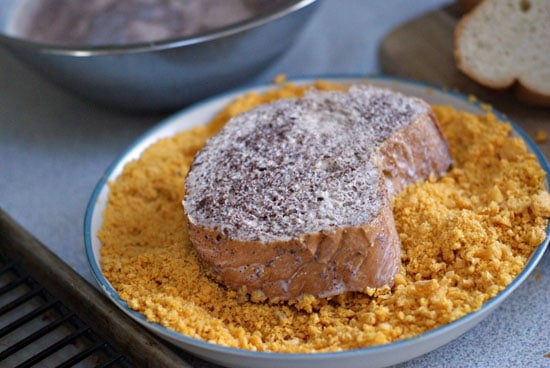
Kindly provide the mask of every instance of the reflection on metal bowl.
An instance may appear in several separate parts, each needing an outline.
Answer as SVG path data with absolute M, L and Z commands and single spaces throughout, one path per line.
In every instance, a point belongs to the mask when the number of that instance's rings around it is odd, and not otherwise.
M 11 27 L 14 17 L 21 15 L 20 0 L 3 0 L 0 4 L 0 43 L 20 59 L 59 85 L 89 100 L 118 109 L 134 111 L 155 111 L 172 110 L 241 84 L 254 77 L 285 52 L 292 44 L 319 4 L 317 0 L 292 0 L 280 1 L 266 10 L 258 12 L 256 16 L 214 29 L 204 30 L 194 35 L 174 37 L 158 41 L 144 41 L 124 44 L 70 45 L 34 41 L 24 38 Z

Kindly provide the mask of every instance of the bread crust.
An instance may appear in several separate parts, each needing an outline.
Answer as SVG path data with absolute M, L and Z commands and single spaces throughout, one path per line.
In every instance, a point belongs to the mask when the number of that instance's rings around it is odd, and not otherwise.
M 550 107 L 550 95 L 542 94 L 534 90 L 527 87 L 520 83 L 517 83 L 515 90 L 516 95 L 518 99 L 524 102 L 535 106 L 546 107 Z
M 450 164 L 449 147 L 447 142 L 431 109 L 428 114 L 420 117 L 414 123 L 409 125 L 392 135 L 379 149 L 380 165 L 390 197 L 400 192 L 406 185 L 426 179 L 432 174 L 438 177 L 443 176 Z
M 482 0 L 456 0 L 456 2 L 460 12 L 463 14 L 465 14 L 469 12 L 479 5 L 480 4 Z
M 341 227 L 330 232 L 323 231 L 312 234 L 305 234 L 292 240 L 267 242 L 255 241 L 240 241 L 227 238 L 219 231 L 195 225 L 187 217 L 187 224 L 190 238 L 194 239 L 193 244 L 210 275 L 217 281 L 232 289 L 255 295 L 257 301 L 268 299 L 272 302 L 295 299 L 307 294 L 322 298 L 337 295 L 347 291 L 364 291 L 367 285 L 374 288 L 392 285 L 394 277 L 400 266 L 400 242 L 396 231 L 390 205 L 386 205 L 379 214 L 370 223 L 357 227 Z

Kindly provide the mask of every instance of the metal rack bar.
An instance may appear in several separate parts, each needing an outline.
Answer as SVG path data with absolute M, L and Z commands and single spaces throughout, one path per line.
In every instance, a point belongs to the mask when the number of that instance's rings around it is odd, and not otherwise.
M 75 314 L 69 314 L 60 318 L 40 329 L 29 335 L 1 352 L 0 353 L 0 362 L 4 359 L 31 344 L 54 330 L 63 324 L 69 320 L 67 319 L 73 318 Z

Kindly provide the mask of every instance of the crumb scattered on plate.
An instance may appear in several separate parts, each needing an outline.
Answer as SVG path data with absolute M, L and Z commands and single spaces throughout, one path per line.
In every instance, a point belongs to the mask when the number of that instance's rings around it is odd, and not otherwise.
M 478 309 L 508 285 L 524 267 L 529 256 L 544 239 L 547 219 L 550 215 L 550 198 L 544 186 L 545 173 L 519 137 L 511 136 L 512 126 L 498 121 L 491 112 L 479 117 L 447 106 L 435 106 L 434 110 L 449 141 L 454 165 L 445 177 L 409 186 L 393 200 L 393 206 L 403 251 L 403 272 L 398 275 L 391 290 L 368 294 L 350 293 L 322 302 L 306 299 L 299 305 L 253 303 L 211 281 L 202 270 L 187 236 L 181 205 L 185 176 L 195 153 L 229 118 L 256 105 L 277 99 L 301 95 L 307 87 L 285 84 L 263 94 L 249 93 L 233 101 L 209 123 L 158 141 L 143 152 L 140 158 L 127 164 L 122 173 L 110 186 L 110 192 L 100 231 L 102 271 L 129 307 L 145 315 L 148 320 L 192 337 L 227 346 L 259 351 L 288 352 L 313 352 L 338 351 L 371 346 L 412 337 L 452 321 Z M 344 87 L 319 81 L 315 88 L 330 89 Z

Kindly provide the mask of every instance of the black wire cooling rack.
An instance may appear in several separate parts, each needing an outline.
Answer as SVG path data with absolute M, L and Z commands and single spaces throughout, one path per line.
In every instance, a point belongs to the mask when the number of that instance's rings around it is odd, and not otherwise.
M 42 368 L 57 367 L 108 367 L 112 368 L 143 367 L 213 367 L 162 342 L 113 306 L 107 298 L 87 282 L 0 209 L 0 367 L 38 367 Z
M 2 256 L 0 263 L 0 339 L 3 349 L 0 353 L 0 365 L 8 367 L 32 367 L 38 364 L 43 366 L 72 367 L 77 365 L 99 367 L 134 367 L 127 358 L 96 333 L 71 310 L 50 293 L 27 272 L 14 262 Z

